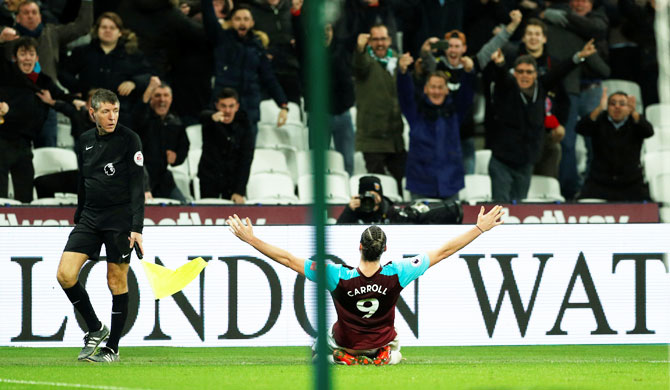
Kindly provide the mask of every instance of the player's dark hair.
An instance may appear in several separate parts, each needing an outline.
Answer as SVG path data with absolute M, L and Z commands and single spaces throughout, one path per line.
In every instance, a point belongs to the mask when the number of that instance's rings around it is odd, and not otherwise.
M 92 95 L 91 100 L 91 106 L 96 112 L 100 108 L 101 104 L 103 103 L 120 104 L 117 95 L 113 92 L 106 89 L 100 88 Z
M 12 51 L 14 56 L 17 56 L 19 49 L 24 48 L 22 49 L 28 50 L 33 49 L 37 52 L 38 45 L 38 41 L 34 38 L 29 36 L 22 36 L 13 42 L 13 49 Z
M 234 98 L 238 103 L 239 101 L 239 96 L 236 90 L 232 88 L 224 88 L 219 92 L 217 93 L 216 98 L 216 103 L 220 100 L 230 98 Z
M 386 236 L 382 229 L 378 226 L 374 225 L 369 227 L 362 233 L 360 242 L 362 246 L 363 261 L 374 261 L 379 260 L 386 247 Z

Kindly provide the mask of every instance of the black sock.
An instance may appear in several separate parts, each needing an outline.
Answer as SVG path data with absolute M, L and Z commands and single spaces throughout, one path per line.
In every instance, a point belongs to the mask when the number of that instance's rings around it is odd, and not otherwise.
M 128 313 L 128 293 L 123 293 L 125 294 L 113 295 L 112 314 L 110 336 L 106 344 L 106 346 L 118 353 L 118 346 L 122 331 L 125 325 Z
M 89 332 L 94 332 L 100 330 L 102 326 L 90 302 L 89 296 L 78 280 L 75 285 L 69 288 L 63 290 L 77 311 L 84 319 L 87 325 Z

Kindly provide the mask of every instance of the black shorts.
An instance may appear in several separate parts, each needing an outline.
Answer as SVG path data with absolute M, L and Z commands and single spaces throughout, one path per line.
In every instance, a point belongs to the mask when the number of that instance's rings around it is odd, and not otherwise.
M 130 262 L 132 248 L 129 247 L 129 240 L 131 225 L 131 216 L 126 206 L 122 208 L 113 208 L 102 210 L 96 210 L 84 209 L 78 223 L 70 234 L 64 251 L 74 252 L 86 254 L 92 260 L 99 260 L 102 243 L 106 249 L 106 261 L 119 264 Z

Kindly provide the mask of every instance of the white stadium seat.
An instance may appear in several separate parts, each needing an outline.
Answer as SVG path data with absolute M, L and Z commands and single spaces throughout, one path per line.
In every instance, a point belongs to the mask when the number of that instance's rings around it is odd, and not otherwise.
M 78 170 L 77 158 L 74 151 L 53 147 L 45 147 L 43 148 L 38 148 L 33 150 L 33 164 L 35 172 L 34 176 L 35 178 L 46 175 L 60 172 Z
M 474 174 L 469 175 L 465 175 L 465 186 L 459 193 L 459 199 L 473 204 L 479 202 L 488 202 L 492 200 L 491 180 L 488 175 Z
M 23 204 L 19 201 L 14 199 L 4 198 L 0 198 L 0 208 L 1 206 L 14 205 L 20 205 Z
M 652 199 L 656 202 L 662 203 L 666 205 L 670 205 L 670 172 L 665 173 L 660 173 L 651 178 L 649 184 L 650 195 Z
M 189 149 L 202 149 L 202 143 L 203 145 L 202 136 L 202 124 L 194 124 L 186 127 L 186 133 L 190 144 Z
M 252 200 L 266 200 L 268 199 L 275 200 L 277 204 L 284 202 L 298 203 L 298 199 L 295 194 L 295 187 L 291 177 L 286 174 L 276 173 L 259 173 L 250 176 L 247 185 L 247 199 Z
M 285 155 L 280 150 L 266 149 L 255 149 L 250 171 L 251 176 L 252 175 L 260 173 L 280 173 L 290 175 Z
M 348 178 L 335 174 L 325 174 L 325 183 L 326 187 L 325 192 L 326 203 L 333 204 L 344 204 L 349 203 L 350 199 L 349 190 L 349 183 Z M 307 174 L 300 176 L 298 183 L 298 192 L 301 203 L 313 203 L 314 199 L 313 194 L 313 186 L 314 176 L 311 174 Z
M 529 190 L 526 198 L 523 202 L 555 202 L 557 201 L 564 202 L 565 200 L 560 191 L 560 185 L 557 179 L 552 177 L 539 175 L 532 175 Z
M 660 151 L 650 152 L 643 154 L 643 160 L 645 177 L 647 182 L 650 182 L 652 178 L 659 174 L 664 173 L 670 173 L 670 150 L 662 150 Z
M 474 173 L 477 174 L 488 175 L 489 171 L 488 169 L 490 160 L 492 155 L 492 151 L 488 149 L 482 149 L 475 152 L 475 169 Z
M 648 106 L 645 111 L 645 117 L 655 128 L 660 127 L 670 127 L 670 104 L 665 104 L 660 103 L 654 104 Z
M 179 205 L 181 204 L 178 200 L 169 198 L 155 198 L 148 200 L 144 203 L 147 205 Z

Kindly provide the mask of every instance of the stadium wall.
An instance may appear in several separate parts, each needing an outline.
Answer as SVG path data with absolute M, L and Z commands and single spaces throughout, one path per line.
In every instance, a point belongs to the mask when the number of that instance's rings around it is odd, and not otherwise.
M 404 290 L 395 317 L 402 345 L 496 345 L 670 343 L 670 277 L 666 255 L 670 252 L 670 224 L 542 225 L 504 225 L 488 232 L 464 249 L 434 267 Z M 314 284 L 269 260 L 233 236 L 225 226 L 149 226 L 144 231 L 146 259 L 174 269 L 198 255 L 210 261 L 201 275 L 181 292 L 156 302 L 139 261 L 132 256 L 130 278 L 131 310 L 122 345 L 149 346 L 270 346 L 311 345 L 314 332 Z M 0 227 L 0 346 L 81 346 L 82 324 L 55 279 L 59 258 L 71 227 Z M 469 226 L 384 226 L 388 239 L 388 251 L 382 258 L 382 263 L 414 255 L 437 247 Z M 313 253 L 311 226 L 255 226 L 257 236 L 305 258 Z M 328 259 L 355 266 L 359 260 L 358 243 L 363 228 L 359 226 L 328 226 Z M 109 324 L 111 305 L 103 264 L 88 262 L 79 279 L 85 283 L 100 319 Z M 329 322 L 334 322 L 334 309 L 330 306 Z

